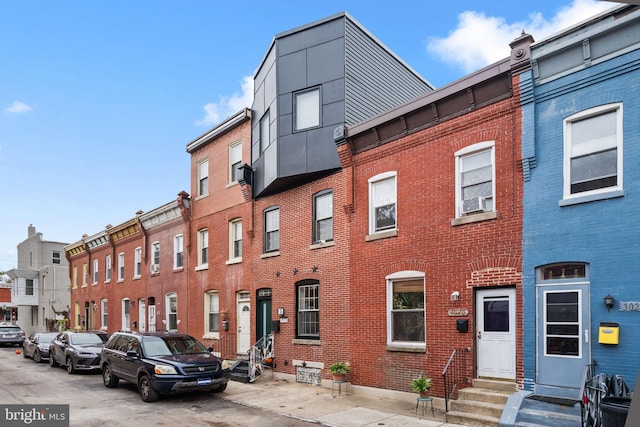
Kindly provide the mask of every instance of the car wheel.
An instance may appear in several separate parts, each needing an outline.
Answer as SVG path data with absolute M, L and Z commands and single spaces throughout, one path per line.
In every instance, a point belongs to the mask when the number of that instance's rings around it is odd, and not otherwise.
M 152 388 L 151 381 L 147 375 L 143 375 L 139 380 L 138 387 L 141 398 L 144 402 L 151 402 L 155 401 L 159 399 L 159 393 Z
M 213 391 L 217 393 L 226 391 L 227 385 L 226 383 L 224 384 L 213 390 Z
M 67 357 L 66 360 L 66 369 L 69 374 L 73 374 L 75 371 L 75 369 L 71 357 Z
M 105 365 L 103 368 L 102 373 L 104 385 L 109 388 L 111 388 L 116 387 L 119 381 L 119 378 L 115 375 L 112 372 L 109 366 Z
M 32 359 L 37 363 L 40 363 L 42 360 L 41 354 L 38 349 L 35 349 L 32 355 Z M 26 355 L 25 356 L 26 358 Z
M 50 352 L 49 363 L 50 366 L 52 367 L 56 367 L 58 366 L 58 362 L 55 359 L 54 354 Z

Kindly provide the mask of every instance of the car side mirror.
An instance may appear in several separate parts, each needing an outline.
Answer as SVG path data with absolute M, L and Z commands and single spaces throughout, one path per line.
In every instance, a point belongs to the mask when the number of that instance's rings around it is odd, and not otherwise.
M 208 347 L 207 350 L 212 353 L 213 353 L 214 350 L 213 347 Z
M 131 357 L 135 358 L 139 357 L 138 352 L 130 350 L 131 351 L 127 351 L 126 354 L 127 357 Z

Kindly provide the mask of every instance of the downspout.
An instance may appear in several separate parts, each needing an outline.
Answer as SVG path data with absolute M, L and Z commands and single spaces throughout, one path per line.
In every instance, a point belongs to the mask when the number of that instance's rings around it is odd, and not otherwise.
M 190 283 L 189 276 L 190 269 L 188 266 L 187 257 L 184 256 L 187 252 L 185 249 L 187 248 L 187 239 L 189 239 L 189 245 L 190 247 L 191 224 L 191 199 L 189 194 L 183 190 L 178 195 L 177 202 L 180 209 L 182 218 L 185 225 L 185 233 L 183 233 L 183 267 L 186 276 L 185 280 L 186 284 L 186 299 L 187 304 L 186 317 L 187 333 L 189 333 L 189 306 L 190 308 L 189 299 L 190 291 L 189 287 Z

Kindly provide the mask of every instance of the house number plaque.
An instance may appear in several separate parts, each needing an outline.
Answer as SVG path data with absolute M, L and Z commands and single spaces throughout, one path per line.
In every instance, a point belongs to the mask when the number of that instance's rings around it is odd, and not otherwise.
M 449 309 L 448 311 L 448 315 L 453 317 L 454 316 L 467 316 L 468 314 L 468 309 Z
M 316 368 L 303 367 L 299 366 L 296 370 L 296 381 L 300 383 L 305 383 L 315 385 L 320 385 L 321 381 L 321 370 Z
M 631 301 L 629 302 L 620 302 L 619 305 L 619 311 L 640 311 L 640 302 L 635 301 Z

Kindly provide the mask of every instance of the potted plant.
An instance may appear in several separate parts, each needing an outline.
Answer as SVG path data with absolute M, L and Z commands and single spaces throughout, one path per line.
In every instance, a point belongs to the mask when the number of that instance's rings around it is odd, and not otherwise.
M 350 371 L 350 367 L 349 362 L 336 362 L 328 366 L 329 371 L 332 375 L 334 381 L 344 381 L 346 376 Z
M 417 378 L 412 380 L 412 387 L 413 391 L 420 393 L 420 397 L 428 397 L 431 384 L 431 378 L 426 377 L 422 374 Z

